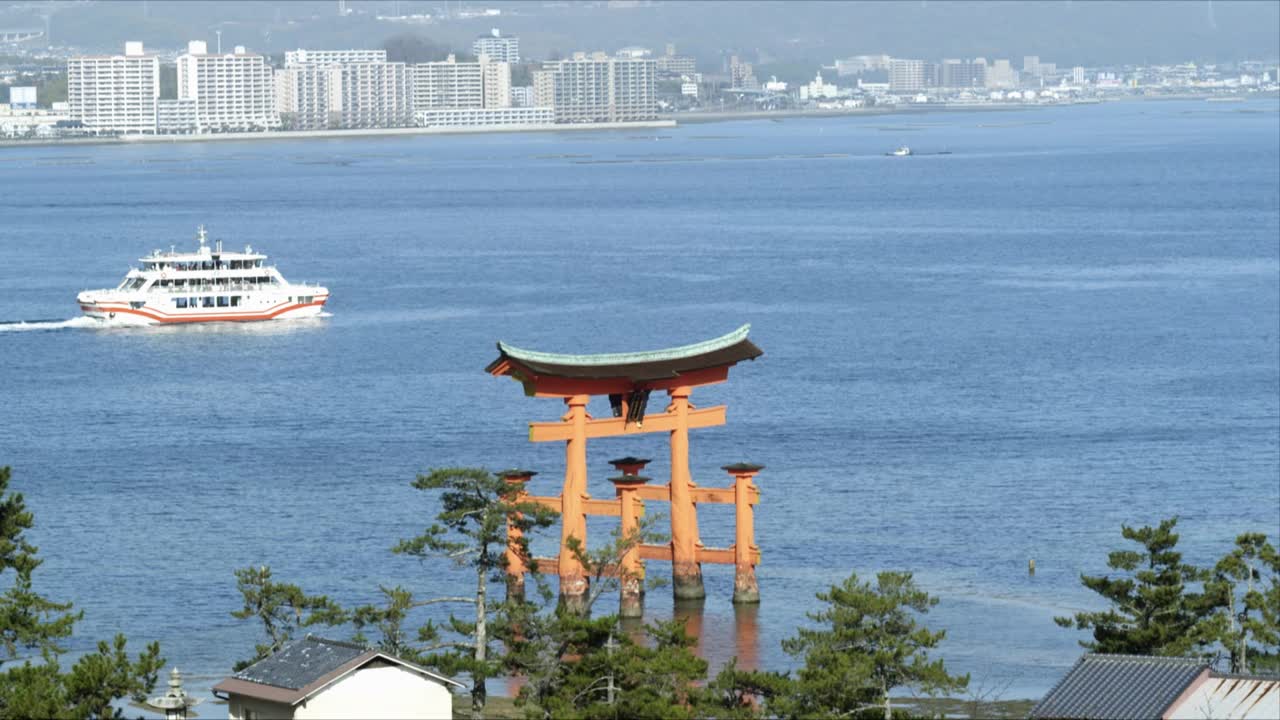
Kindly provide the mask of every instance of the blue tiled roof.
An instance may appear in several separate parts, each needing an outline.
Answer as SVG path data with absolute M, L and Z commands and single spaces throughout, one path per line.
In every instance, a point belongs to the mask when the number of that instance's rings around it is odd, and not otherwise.
M 237 673 L 233 677 L 237 679 L 294 690 L 300 690 L 367 652 L 367 648 L 357 644 L 308 636 L 287 644 L 278 651 Z
M 1120 655 L 1086 654 L 1076 664 L 1030 712 L 1029 718 L 1042 719 L 1118 720 L 1147 720 L 1160 717 L 1199 674 L 1210 666 L 1201 659 Z

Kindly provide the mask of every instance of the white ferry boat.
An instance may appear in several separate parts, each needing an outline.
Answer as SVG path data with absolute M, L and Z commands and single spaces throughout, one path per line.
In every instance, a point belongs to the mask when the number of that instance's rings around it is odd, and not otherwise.
M 212 248 L 207 245 L 205 228 L 198 228 L 199 249 L 191 253 L 153 251 L 151 255 L 139 259 L 141 268 L 131 268 L 119 286 L 113 289 L 81 291 L 77 299 L 84 314 L 105 324 L 142 325 L 226 321 L 260 321 L 313 317 L 320 314 L 329 296 L 328 289 L 320 286 L 290 284 L 275 267 L 266 264 L 266 256 L 246 246 L 243 252 L 225 252 L 220 241 Z

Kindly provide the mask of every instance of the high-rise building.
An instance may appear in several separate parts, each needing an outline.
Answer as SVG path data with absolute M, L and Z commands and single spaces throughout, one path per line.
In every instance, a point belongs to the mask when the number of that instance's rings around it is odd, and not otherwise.
M 520 63 L 519 40 L 517 36 L 502 36 L 499 29 L 493 28 L 489 35 L 481 35 L 473 43 L 473 53 L 478 57 L 485 54 L 492 62 L 516 64 Z
M 932 76 L 933 64 L 922 60 L 891 58 L 888 65 L 890 92 L 913 92 L 922 90 L 934 84 Z
M 316 130 L 330 128 L 329 107 L 329 83 L 330 73 L 327 67 L 294 65 L 274 72 L 276 109 L 286 130 Z
M 188 44 L 188 51 L 177 58 L 178 99 L 195 100 L 198 132 L 263 130 L 280 126 L 280 119 L 275 107 L 273 73 L 264 56 L 247 52 L 243 46 L 236 46 L 232 53 L 208 55 L 206 42 L 193 41 Z
M 77 56 L 68 59 L 67 83 L 69 119 L 81 122 L 88 132 L 134 134 L 156 132 L 157 102 L 159 95 L 159 61 L 157 57 L 144 55 L 142 42 L 126 42 L 124 55 Z
M 674 43 L 667 43 L 665 47 L 665 54 L 655 58 L 657 74 L 667 76 L 690 75 L 696 72 L 696 61 L 693 57 L 680 56 L 676 54 L 676 47 Z
M 370 128 L 410 126 L 414 123 L 413 88 L 408 65 L 397 62 L 376 62 L 372 63 L 352 63 L 329 66 L 327 84 L 330 125 L 345 128 Z
M 533 91 L 533 107 L 555 107 L 555 83 L 556 71 L 549 69 L 532 71 Z
M 1072 80 L 1074 85 L 1082 85 L 1086 83 L 1085 69 L 1081 66 L 1076 66 L 1072 68 Z
M 479 62 L 458 62 L 452 54 L 445 61 L 416 64 L 412 65 L 413 103 L 414 110 L 425 110 L 443 108 L 484 108 L 484 85 L 482 68 Z
M 1039 56 L 1024 56 L 1022 72 L 1025 74 L 1034 75 L 1039 75 Z
M 741 61 L 737 55 L 732 55 L 729 62 L 729 73 L 731 88 L 737 88 L 754 89 L 758 88 L 758 82 L 753 73 L 753 68 L 751 64 L 746 62 Z
M 861 55 L 834 61 L 838 76 L 859 74 L 870 71 L 881 71 L 887 69 L 890 59 L 888 55 Z
M 197 132 L 196 104 L 194 100 L 172 99 L 159 99 L 157 103 L 156 124 L 156 130 L 158 134 L 190 134 Z
M 953 59 L 944 59 L 939 67 L 939 85 L 948 88 L 980 88 L 985 87 L 986 77 L 986 66 L 985 61 L 981 62 Z
M 578 51 L 570 60 L 545 63 L 543 73 L 534 73 L 535 91 L 540 105 L 549 90 L 554 102 L 556 122 L 565 123 L 641 121 L 656 119 L 657 107 L 654 86 L 656 69 L 654 60 L 610 58 L 600 51 L 589 56 Z
M 492 62 L 487 56 L 481 55 L 480 60 L 482 74 L 483 96 L 483 108 L 504 108 L 511 107 L 511 70 L 509 62 Z
M 371 49 L 365 50 L 358 49 L 344 50 L 316 50 L 299 49 L 285 52 L 285 68 L 307 66 L 358 63 L 364 63 L 387 62 L 387 50 L 379 49 L 375 50 Z
M 986 87 L 996 89 L 1007 89 L 1016 87 L 1019 83 L 1019 76 L 1017 71 L 1013 69 L 1009 60 L 1005 59 L 998 59 L 986 69 Z

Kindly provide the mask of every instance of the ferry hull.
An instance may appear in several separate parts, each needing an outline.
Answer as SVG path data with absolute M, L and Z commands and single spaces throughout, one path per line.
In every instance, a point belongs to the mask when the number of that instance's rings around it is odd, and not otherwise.
M 315 317 L 321 314 L 328 298 L 318 298 L 310 303 L 283 303 L 274 307 L 258 311 L 218 308 L 219 312 L 206 311 L 202 309 L 182 313 L 165 311 L 145 305 L 139 308 L 132 307 L 130 303 L 102 302 L 80 300 L 80 307 L 83 314 L 107 326 L 141 326 L 220 322 L 256 322 L 278 320 L 289 320 Z

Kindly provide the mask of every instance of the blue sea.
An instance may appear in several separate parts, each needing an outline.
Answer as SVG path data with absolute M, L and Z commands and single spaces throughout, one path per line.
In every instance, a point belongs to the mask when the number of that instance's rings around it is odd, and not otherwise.
M 734 613 L 731 566 L 706 565 L 707 603 L 689 617 L 713 663 L 737 655 L 762 668 L 794 667 L 779 645 L 820 606 L 813 595 L 853 573 L 905 569 L 941 601 L 926 620 L 948 633 L 937 654 L 1005 698 L 1040 697 L 1079 655 L 1083 634 L 1055 626 L 1052 617 L 1100 605 L 1078 576 L 1106 571 L 1106 553 L 1121 546 L 1120 527 L 1179 517 L 1180 548 L 1191 562 L 1212 563 L 1244 531 L 1280 531 L 1280 105 L 1274 97 L 1237 104 L 1142 102 L 990 112 L 721 122 L 654 130 L 0 149 L 0 456 L 36 517 L 37 589 L 84 611 L 73 650 L 123 631 L 137 647 L 154 638 L 199 691 L 251 654 L 259 628 L 230 616 L 240 605 L 233 570 L 268 563 L 278 578 L 350 605 L 378 600 L 378 585 L 403 585 L 423 597 L 466 592 L 469 576 L 448 564 L 393 556 L 390 546 L 428 526 L 439 507 L 410 481 L 437 466 L 531 467 L 535 494 L 558 494 L 564 447 L 527 442 L 526 422 L 558 419 L 564 406 L 483 372 L 499 341 L 551 352 L 603 352 L 662 348 L 719 336 L 747 322 L 763 357 L 734 367 L 727 383 L 695 391 L 695 405 L 727 404 L 728 425 L 692 434 L 693 479 L 704 488 L 730 484 L 721 464 L 759 463 L 760 608 Z M 289 323 L 97 330 L 76 319 L 78 290 L 116 285 L 132 261 L 156 248 L 193 247 L 197 224 L 233 248 L 247 243 L 270 254 L 287 278 L 331 287 L 330 317 Z M 607 458 L 653 456 L 650 475 L 667 477 L 667 438 L 657 434 L 591 442 L 592 495 L 612 498 Z M 732 507 L 703 506 L 698 521 L 708 547 L 732 543 Z M 650 617 L 672 616 L 669 588 L 649 593 Z M 883 154 L 904 143 L 919 154 L 905 159 Z M 611 525 L 602 517 L 589 526 L 600 541 Z

